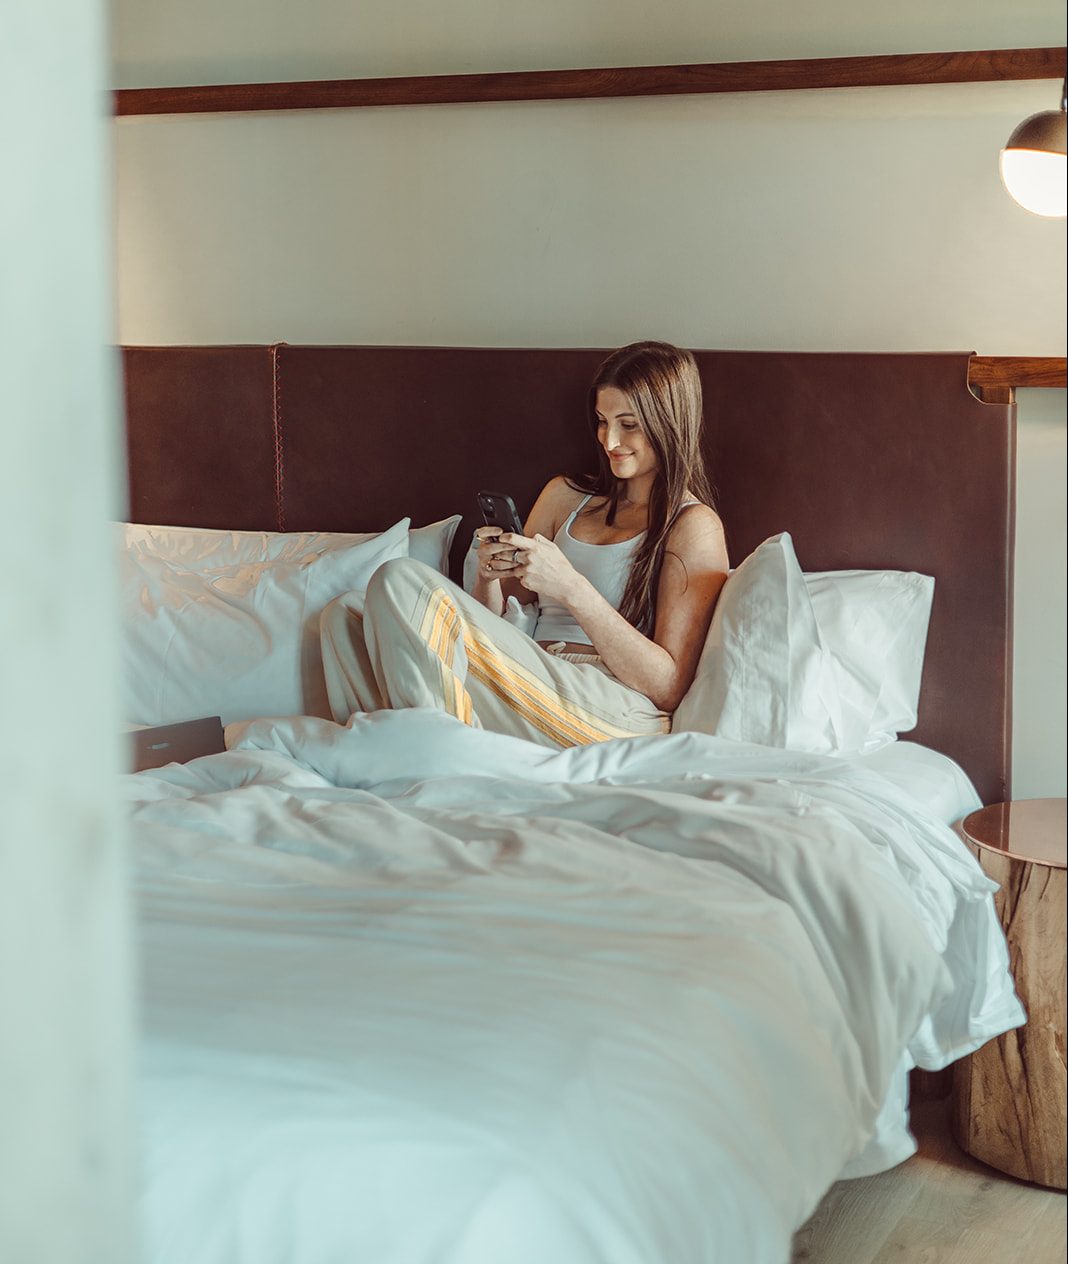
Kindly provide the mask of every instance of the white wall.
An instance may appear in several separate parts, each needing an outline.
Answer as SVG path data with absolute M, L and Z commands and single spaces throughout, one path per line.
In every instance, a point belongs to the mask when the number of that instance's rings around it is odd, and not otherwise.
M 108 520 L 121 500 L 117 477 L 120 427 L 115 386 L 109 216 L 103 5 L 77 0 L 37 0 L 5 23 L 0 52 L 0 151 L 4 156 L 0 224 L 0 496 L 4 519 L 0 546 L 0 1015 L 0 1259 L 15 1264 L 120 1264 L 132 1260 L 131 977 L 124 841 L 113 788 L 119 753 L 115 648 L 117 621 Z
M 1064 42 L 1063 10 L 1055 0 L 895 0 L 894 4 L 860 0 L 575 0 L 232 0 L 113 0 L 116 87 L 605 66 L 673 64 L 715 61 L 1043 46 Z
M 974 349 L 983 354 L 1065 354 L 1065 222 L 1033 218 L 1007 199 L 996 177 L 997 151 L 1020 118 L 1058 103 L 1059 83 L 1049 82 L 249 115 L 127 119 L 117 122 L 120 337 L 126 343 L 349 342 L 474 345 L 611 345 L 650 335 L 697 347 L 896 350 Z M 555 0 L 520 6 L 477 0 L 340 3 L 148 5 L 147 0 L 117 0 L 114 43 L 118 84 L 202 82 L 1027 46 L 1063 41 L 1061 6 L 1055 2 L 856 5 L 855 1 L 708 0 Z M 1065 793 L 1062 693 L 1050 693 L 1049 681 L 1064 681 L 1064 475 L 1051 473 L 1046 456 L 1066 436 L 1064 392 L 1029 392 L 1021 401 L 1016 793 Z M 1059 540 L 1060 555 L 1037 565 L 1031 539 Z
M 1018 798 L 1065 794 L 1065 700 L 1068 689 L 1065 650 L 1066 608 L 1066 469 L 1068 465 L 1068 429 L 1065 424 L 1065 391 L 1018 391 L 1019 406 L 1014 692 L 1014 795 Z

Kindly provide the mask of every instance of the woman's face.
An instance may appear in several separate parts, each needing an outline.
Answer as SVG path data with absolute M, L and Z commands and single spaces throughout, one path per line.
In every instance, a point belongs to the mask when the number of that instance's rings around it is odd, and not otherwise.
M 641 425 L 639 418 L 628 396 L 616 387 L 602 387 L 597 392 L 595 406 L 597 421 L 597 437 L 609 460 L 611 471 L 616 478 L 627 480 L 655 474 L 658 468 L 655 452 Z

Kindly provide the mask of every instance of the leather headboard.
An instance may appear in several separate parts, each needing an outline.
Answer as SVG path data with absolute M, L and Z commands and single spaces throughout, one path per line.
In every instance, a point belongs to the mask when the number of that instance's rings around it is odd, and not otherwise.
M 1015 409 L 981 402 L 967 388 L 968 354 L 844 354 L 700 351 L 697 356 L 705 391 L 706 450 L 734 565 L 768 535 L 788 529 L 805 570 L 895 568 L 933 574 L 936 586 L 918 725 L 910 738 L 950 755 L 966 769 L 986 803 L 1007 797 L 1010 770 Z M 591 467 L 592 445 L 584 414 L 587 387 L 606 350 L 571 350 L 283 346 L 124 348 L 132 521 L 264 530 L 380 530 L 408 514 L 416 526 L 459 512 L 466 514 L 453 554 L 454 576 L 476 520 L 474 493 L 481 487 L 510 492 L 523 513 L 550 475 Z

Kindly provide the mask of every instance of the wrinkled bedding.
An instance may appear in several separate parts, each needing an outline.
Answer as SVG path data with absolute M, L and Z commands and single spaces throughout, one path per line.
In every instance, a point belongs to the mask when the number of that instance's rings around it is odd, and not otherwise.
M 986 879 L 956 836 L 891 780 L 853 762 L 734 744 L 698 734 L 609 742 L 562 753 L 468 728 L 437 712 L 356 715 L 346 728 L 306 717 L 230 726 L 227 753 L 125 778 L 137 867 L 142 973 L 143 1228 L 146 1260 L 162 1264 L 785 1264 L 792 1235 L 836 1179 L 900 1162 L 912 1149 L 899 1100 L 905 1068 L 939 1068 L 1022 1020 Z

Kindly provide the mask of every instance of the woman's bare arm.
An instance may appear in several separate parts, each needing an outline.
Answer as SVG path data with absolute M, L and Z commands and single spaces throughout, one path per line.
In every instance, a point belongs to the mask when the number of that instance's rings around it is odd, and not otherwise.
M 552 591 L 570 610 L 611 672 L 622 682 L 644 694 L 662 711 L 673 712 L 691 685 L 718 595 L 727 577 L 729 566 L 722 524 L 715 512 L 703 504 L 684 511 L 669 537 L 659 584 L 656 624 L 651 638 L 645 636 L 619 614 L 592 584 L 566 563 L 558 567 L 557 549 L 535 549 L 525 573 L 539 591 Z

